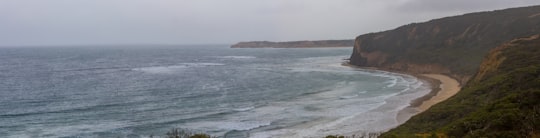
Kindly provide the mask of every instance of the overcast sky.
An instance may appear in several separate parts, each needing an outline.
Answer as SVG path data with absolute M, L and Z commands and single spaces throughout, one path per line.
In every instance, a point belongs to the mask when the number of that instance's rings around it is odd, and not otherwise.
M 87 45 L 172 44 L 231 44 L 240 41 L 266 40 L 273 41 L 308 40 L 341 39 L 352 39 L 361 34 L 386 30 L 414 22 L 420 22 L 451 15 L 457 15 L 470 12 L 500 9 L 540 4 L 540 0 L 0 0 L 0 46 L 41 45 Z

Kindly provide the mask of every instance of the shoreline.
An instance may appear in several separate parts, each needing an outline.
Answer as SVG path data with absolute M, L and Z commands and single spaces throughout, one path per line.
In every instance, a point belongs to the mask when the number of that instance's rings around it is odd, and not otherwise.
M 411 101 L 409 106 L 399 111 L 396 117 L 397 121 L 400 125 L 404 123 L 412 117 L 427 110 L 432 106 L 445 100 L 453 96 L 458 93 L 461 89 L 461 84 L 455 79 L 449 76 L 442 74 L 427 73 L 421 74 L 399 71 L 391 70 L 387 70 L 374 67 L 362 67 L 350 64 L 347 62 L 345 62 L 341 65 L 355 68 L 373 70 L 385 71 L 397 73 L 410 75 L 415 77 L 422 81 L 426 82 L 431 87 L 431 91 L 428 93 Z M 382 132 L 389 131 L 387 130 Z
M 418 74 L 414 76 L 430 84 L 431 90 L 429 93 L 416 99 L 411 101 L 410 106 L 405 108 L 400 111 L 396 117 L 396 119 L 400 124 L 404 123 L 412 117 L 416 115 L 425 111 L 434 105 L 443 101 L 455 95 L 461 90 L 461 86 L 457 80 L 443 74 Z
M 399 111 L 396 117 L 397 121 L 400 125 L 404 123 L 412 117 L 422 112 L 424 112 L 418 108 L 425 102 L 431 99 L 439 93 L 441 89 L 441 87 L 440 87 L 442 83 L 440 80 L 421 75 L 415 74 L 408 74 L 417 78 L 422 81 L 427 83 L 430 87 L 430 92 L 424 95 L 410 101 L 410 105 Z
M 307 49 L 312 48 L 353 48 L 353 46 L 333 46 L 335 47 L 329 46 L 309 46 L 307 47 L 230 47 L 228 48 L 241 49 L 298 49 L 309 48 Z
M 422 102 L 417 108 L 422 112 L 428 109 L 432 106 L 445 100 L 453 96 L 458 93 L 461 89 L 461 87 L 458 81 L 448 76 L 441 74 L 421 74 L 422 76 L 427 77 L 433 79 L 435 79 L 440 82 L 440 83 L 437 89 L 438 89 L 435 95 L 428 99 Z

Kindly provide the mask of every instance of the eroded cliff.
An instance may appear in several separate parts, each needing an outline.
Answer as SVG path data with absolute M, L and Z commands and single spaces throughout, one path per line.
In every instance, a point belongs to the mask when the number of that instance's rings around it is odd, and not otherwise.
M 438 19 L 422 23 L 415 23 L 399 27 L 393 30 L 369 34 L 361 35 L 356 38 L 353 52 L 351 56 L 350 63 L 354 65 L 371 67 L 375 67 L 383 69 L 416 73 L 439 73 L 448 75 L 458 79 L 460 83 L 465 84 L 477 70 L 483 57 L 493 48 L 507 41 L 520 37 L 533 35 L 540 32 L 540 6 L 534 6 L 530 7 L 516 8 L 495 11 L 474 13 L 457 16 Z

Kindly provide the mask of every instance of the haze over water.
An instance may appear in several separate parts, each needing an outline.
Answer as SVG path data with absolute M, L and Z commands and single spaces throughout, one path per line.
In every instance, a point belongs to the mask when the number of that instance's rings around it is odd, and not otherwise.
M 199 46 L 140 48 L 90 48 L 86 47 L 28 48 L 1 48 L 0 57 L 0 136 L 12 137 L 131 137 L 164 136 L 166 132 L 173 128 L 184 128 L 208 133 L 216 136 L 253 137 L 277 137 L 322 136 L 330 134 L 345 134 L 359 131 L 374 132 L 384 130 L 397 125 L 396 117 L 397 111 L 407 106 L 411 100 L 429 92 L 427 85 L 410 76 L 382 72 L 370 71 L 341 66 L 342 61 L 348 57 L 352 48 L 292 49 L 231 49 L 223 45 L 217 46 Z

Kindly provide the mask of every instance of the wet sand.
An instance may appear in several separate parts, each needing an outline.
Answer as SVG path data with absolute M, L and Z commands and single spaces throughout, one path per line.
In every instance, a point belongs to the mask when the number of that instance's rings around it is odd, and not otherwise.
M 447 99 L 456 94 L 461 88 L 460 84 L 454 79 L 445 75 L 439 74 L 420 74 L 418 75 L 414 75 L 418 78 L 425 81 L 431 85 L 431 92 L 427 94 L 412 101 L 411 102 L 410 106 L 400 111 L 396 117 L 396 120 L 401 124 L 411 118 L 411 117 L 428 109 L 432 106 Z

